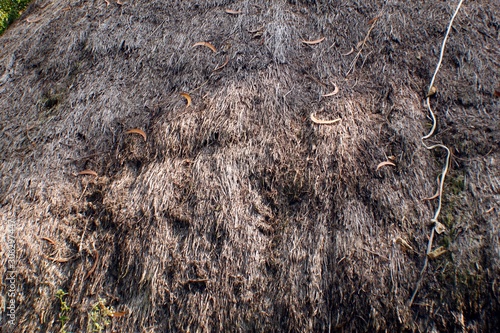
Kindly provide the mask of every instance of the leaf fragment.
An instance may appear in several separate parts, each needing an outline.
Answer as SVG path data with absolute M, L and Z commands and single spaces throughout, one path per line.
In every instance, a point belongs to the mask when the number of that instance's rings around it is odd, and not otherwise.
M 437 87 L 436 86 L 432 86 L 429 90 L 427 96 L 425 97 L 429 97 L 435 95 L 437 91 Z
M 377 171 L 381 168 L 385 166 L 395 166 L 393 167 L 397 166 L 392 162 L 388 161 L 386 161 L 379 163 L 377 166 L 376 171 Z
M 415 251 L 411 245 L 404 239 L 400 237 L 399 236 L 396 240 L 396 243 L 400 245 L 405 249 L 410 250 L 414 252 L 416 252 Z
M 242 11 L 238 10 L 227 9 L 224 11 L 228 14 L 234 15 L 238 15 L 242 13 Z
M 146 140 L 147 142 L 147 137 L 146 133 L 142 130 L 137 128 L 133 128 L 133 129 L 128 130 L 124 133 L 129 134 L 137 134 L 142 136 L 145 142 Z
M 439 234 L 441 234 L 446 231 L 446 227 L 441 223 L 436 221 L 435 224 L 435 231 Z
M 223 68 L 228 64 L 229 60 L 229 56 L 226 56 L 226 58 L 224 62 L 225 63 L 223 63 L 215 68 L 213 71 L 214 72 L 215 72 L 222 69 Z
M 315 45 L 320 43 L 325 40 L 325 37 L 320 38 L 315 40 L 302 40 L 301 42 L 308 45 Z
M 30 23 L 34 23 L 38 22 L 42 20 L 42 17 L 37 17 L 39 18 L 29 19 L 31 18 L 26 18 L 26 22 Z
M 121 312 L 114 312 L 109 315 L 112 317 L 122 317 L 126 315 L 128 313 L 125 311 Z
M 433 196 L 424 198 L 423 197 L 422 201 L 428 201 L 433 200 L 439 197 L 439 189 Z
M 446 248 L 443 246 L 441 246 L 439 247 L 433 251 L 427 254 L 428 258 L 431 259 L 435 259 L 440 256 L 447 252 Z
M 198 42 L 194 44 L 193 47 L 200 46 L 204 46 L 210 49 L 215 53 L 217 52 L 217 48 L 216 50 L 215 46 L 208 42 Z
M 52 245 L 55 246 L 57 246 L 56 242 L 53 240 L 47 237 L 41 237 L 41 239 L 46 241 Z
M 179 94 L 186 99 L 187 103 L 187 107 L 188 107 L 192 104 L 192 100 L 189 94 L 184 92 Z
M 334 85 L 335 87 L 333 91 L 329 93 L 322 95 L 324 97 L 328 97 L 333 96 L 337 94 L 338 94 L 339 90 L 338 86 L 336 85 Z
M 313 113 L 312 115 L 311 113 L 310 118 L 313 123 L 324 125 L 327 125 L 334 124 L 341 121 L 341 118 L 339 118 L 332 120 L 324 120 L 318 119 Z
M 98 177 L 98 175 L 95 171 L 88 169 L 81 171 L 77 174 L 80 175 L 88 175 Z

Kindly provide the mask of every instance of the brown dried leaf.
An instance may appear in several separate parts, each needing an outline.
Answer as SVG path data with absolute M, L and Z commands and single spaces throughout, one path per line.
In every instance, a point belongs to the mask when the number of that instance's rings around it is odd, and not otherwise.
M 414 251 L 414 250 L 410 244 L 407 241 L 400 237 L 399 236 L 396 240 L 396 243 L 400 245 L 404 248 L 409 250 Z
M 441 234 L 446 231 L 446 227 L 441 223 L 436 221 L 435 224 L 435 231 L 439 234 Z
M 45 237 L 41 237 L 41 239 L 46 241 L 53 245 L 53 246 L 57 246 L 56 242 L 53 240 L 49 238 Z
M 322 95 L 324 97 L 328 97 L 336 95 L 339 91 L 339 89 L 337 85 L 335 85 L 334 91 L 331 92 L 326 94 Z
M 89 175 L 93 176 L 98 177 L 98 175 L 95 171 L 88 169 L 86 170 L 84 170 L 78 173 L 78 175 Z
M 242 13 L 242 11 L 238 11 L 230 9 L 226 9 L 225 12 L 232 15 L 237 15 Z
M 226 66 L 228 64 L 229 60 L 229 56 L 226 56 L 225 62 L 219 66 L 218 66 L 212 71 L 214 72 L 220 70 Z
M 193 47 L 200 46 L 204 46 L 210 48 L 215 54 L 217 51 L 216 49 L 211 43 L 207 42 L 198 42 L 194 44 Z
M 109 315 L 112 317 L 122 317 L 126 315 L 128 313 L 125 311 L 121 312 L 114 312 Z
M 440 256 L 447 252 L 446 248 L 443 246 L 441 246 L 439 247 L 433 251 L 429 253 L 428 254 L 429 259 L 435 259 Z
M 187 93 L 183 93 L 185 92 L 179 94 L 186 99 L 187 103 L 187 107 L 188 107 L 192 104 L 192 100 L 189 94 Z
M 325 40 L 325 37 L 321 37 L 323 38 L 320 38 L 316 40 L 312 40 L 310 41 L 306 40 L 302 40 L 302 43 L 309 45 L 313 45 L 318 44 Z
M 124 133 L 129 134 L 137 134 L 141 135 L 144 139 L 144 141 L 147 141 L 147 137 L 145 132 L 143 130 L 136 128 L 128 130 Z
M 494 96 L 499 97 L 500 97 L 500 85 L 495 89 L 494 94 Z
M 384 161 L 384 162 L 379 163 L 376 169 L 377 172 L 380 168 L 381 168 L 385 166 L 395 166 L 393 167 L 397 166 L 392 162 L 388 161 Z
M 429 97 L 435 95 L 437 91 L 437 87 L 436 86 L 432 86 L 429 90 L 427 96 L 425 97 Z
M 437 193 L 430 197 L 423 198 L 422 201 L 428 201 L 433 200 L 439 197 L 439 190 Z
M 317 118 L 316 117 L 314 114 L 311 114 L 310 117 L 311 121 L 312 121 L 317 124 L 326 125 L 334 124 L 341 121 L 341 118 L 339 118 L 332 120 L 321 120 Z

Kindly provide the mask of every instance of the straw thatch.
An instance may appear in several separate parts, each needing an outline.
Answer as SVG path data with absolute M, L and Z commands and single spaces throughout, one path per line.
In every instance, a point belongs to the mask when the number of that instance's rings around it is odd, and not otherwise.
M 440 150 L 426 150 L 420 142 L 431 126 L 424 100 L 455 1 L 436 1 L 238 0 L 129 2 L 36 0 L 0 38 L 0 152 L 1 156 L 0 211 L 2 236 L 15 226 L 16 254 L 16 317 L 14 327 L 3 312 L 2 330 L 19 332 L 96 331 L 116 332 L 319 331 L 495 331 L 500 327 L 500 221 L 500 156 L 499 99 L 494 92 L 500 81 L 499 60 L 500 9 L 495 0 L 465 1 L 455 21 L 436 83 L 439 92 L 430 100 L 438 118 L 438 133 L 428 141 L 445 143 L 454 152 L 443 193 L 443 208 L 439 220 L 448 229 L 434 238 L 433 249 L 443 246 L 447 252 L 429 262 L 414 302 L 410 304 L 424 260 L 437 200 L 422 200 L 434 194 L 445 156 Z M 0 241 L 3 306 L 7 305 L 9 236 Z M 320 119 L 342 119 L 331 126 L 312 123 L 311 113 Z M 196 42 L 210 42 L 217 52 L 204 45 L 192 47 Z M 193 103 L 187 106 L 181 92 L 188 93 Z M 392 161 L 396 166 L 376 167 L 382 161 Z M 337 95 L 323 97 L 338 85 Z M 90 169 L 99 176 L 77 174 Z M 68 294 L 57 299 L 59 288 Z

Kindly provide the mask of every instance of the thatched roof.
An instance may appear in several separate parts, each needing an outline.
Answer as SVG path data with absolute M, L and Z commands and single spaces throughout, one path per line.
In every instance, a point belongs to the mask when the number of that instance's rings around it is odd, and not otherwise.
M 54 332 L 61 329 L 61 315 L 67 332 L 85 332 L 107 324 L 105 332 L 326 331 L 495 331 L 500 327 L 500 203 L 500 156 L 499 99 L 494 92 L 500 81 L 499 58 L 500 8 L 495 0 L 466 1 L 455 19 L 436 81 L 438 93 L 430 99 L 438 120 L 437 132 L 427 143 L 442 142 L 452 150 L 450 169 L 445 182 L 440 220 L 447 232 L 434 235 L 432 250 L 442 246 L 447 252 L 432 260 L 421 277 L 437 200 L 422 200 L 434 194 L 445 156 L 442 150 L 427 150 L 420 140 L 430 129 L 425 96 L 456 1 L 239 1 L 159 1 L 141 2 L 36 0 L 0 38 L 0 229 L 3 236 L 15 225 L 17 286 L 15 327 L 5 315 L 0 319 L 4 330 L 19 332 Z M 1 239 L 2 296 L 7 294 L 9 236 Z M 333 125 L 315 124 L 310 114 L 320 119 L 342 119 Z M 420 277 L 422 281 L 413 303 L 409 303 Z M 193 103 L 187 107 L 182 92 L 188 93 Z M 338 85 L 337 95 L 323 97 Z M 90 169 L 99 176 L 77 174 Z M 394 163 L 377 169 L 384 160 Z M 56 298 L 59 288 L 68 294 Z

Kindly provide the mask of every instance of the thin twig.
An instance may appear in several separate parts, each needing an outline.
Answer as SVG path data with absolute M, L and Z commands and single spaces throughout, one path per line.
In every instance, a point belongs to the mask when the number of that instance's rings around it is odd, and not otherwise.
M 375 25 L 378 20 L 378 16 L 377 19 L 373 21 L 364 39 L 359 48 L 359 50 L 351 63 L 350 67 L 345 76 L 347 77 L 349 74 L 353 69 L 360 55 L 363 50 L 363 48 L 365 45 L 369 37 L 371 32 L 373 29 Z

